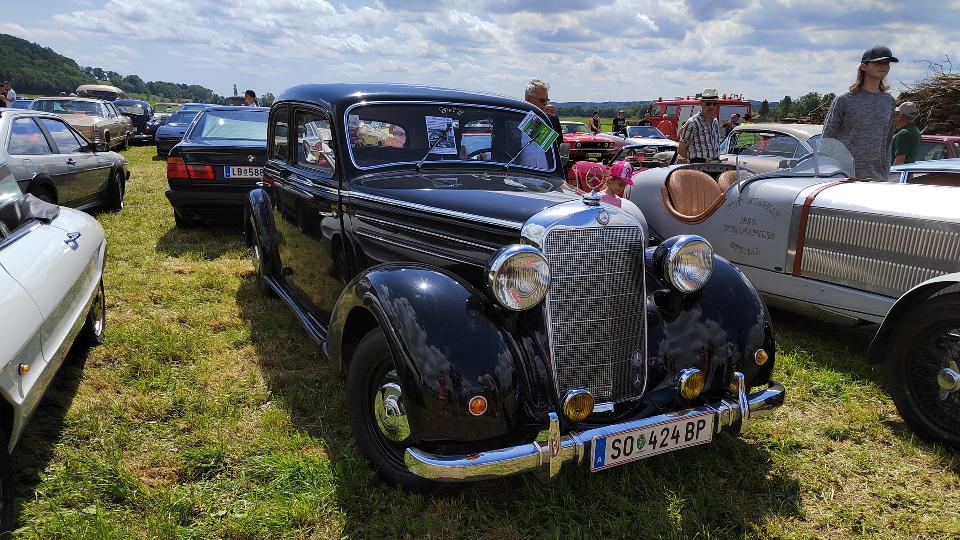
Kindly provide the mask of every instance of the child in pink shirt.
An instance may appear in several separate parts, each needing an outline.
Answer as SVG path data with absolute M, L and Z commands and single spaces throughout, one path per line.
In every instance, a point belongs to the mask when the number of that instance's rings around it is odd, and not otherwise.
M 604 185 L 603 189 L 600 193 L 602 202 L 618 207 L 623 207 L 622 202 L 621 195 L 624 191 L 626 185 L 634 186 L 635 185 L 632 179 L 633 171 L 631 164 L 625 161 L 618 161 L 607 169 L 604 178 Z

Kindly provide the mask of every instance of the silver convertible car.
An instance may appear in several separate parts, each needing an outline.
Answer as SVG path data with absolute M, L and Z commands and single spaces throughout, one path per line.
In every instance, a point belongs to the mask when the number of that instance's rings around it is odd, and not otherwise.
M 839 141 L 824 139 L 814 144 L 815 150 L 808 155 L 784 160 L 784 169 L 754 175 L 728 162 L 676 165 L 644 171 L 634 176 L 635 187 L 627 187 L 626 196 L 641 208 L 655 237 L 665 238 L 679 234 L 697 234 L 709 240 L 718 254 L 731 261 L 748 277 L 769 304 L 827 319 L 881 324 L 867 354 L 868 362 L 888 362 L 889 382 L 894 401 L 908 425 L 925 438 L 960 447 L 960 189 L 947 185 L 857 181 L 851 156 Z
M 95 219 L 83 212 L 50 204 L 21 192 L 10 168 L 0 159 L 0 320 L 2 324 L 0 340 L 0 443 L 5 452 L 0 458 L 0 531 L 7 531 L 11 515 L 11 467 L 9 458 L 30 416 L 74 342 L 78 340 L 85 345 L 98 345 L 104 336 L 105 306 L 102 278 L 106 249 L 103 229 Z

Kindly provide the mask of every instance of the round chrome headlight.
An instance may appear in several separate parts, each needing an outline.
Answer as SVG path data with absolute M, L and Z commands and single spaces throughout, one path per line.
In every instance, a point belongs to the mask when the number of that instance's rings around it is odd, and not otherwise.
M 551 276 L 548 263 L 539 250 L 531 246 L 511 245 L 503 248 L 493 255 L 487 266 L 487 273 L 489 286 L 494 296 L 503 307 L 517 311 L 526 310 L 540 303 L 548 291 Z
M 700 290 L 712 275 L 714 262 L 714 255 L 712 247 L 704 238 L 694 235 L 684 235 L 671 238 L 661 244 L 658 249 L 662 258 L 662 267 L 665 279 L 679 292 L 690 293 Z

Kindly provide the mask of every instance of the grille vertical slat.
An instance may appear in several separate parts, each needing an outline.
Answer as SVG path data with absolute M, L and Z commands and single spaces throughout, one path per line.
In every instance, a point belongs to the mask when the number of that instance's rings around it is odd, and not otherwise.
M 543 250 L 551 269 L 552 279 L 547 301 L 551 325 L 551 341 L 556 387 L 559 397 L 572 388 L 584 388 L 590 391 L 598 402 L 618 402 L 637 397 L 642 394 L 645 385 L 644 338 L 643 232 L 639 227 L 552 229 L 545 237 Z

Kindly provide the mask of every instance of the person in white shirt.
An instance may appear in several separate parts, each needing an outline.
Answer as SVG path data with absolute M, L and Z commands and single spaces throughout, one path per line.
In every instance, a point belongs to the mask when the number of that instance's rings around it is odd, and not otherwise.
M 17 98 L 16 92 L 12 88 L 12 83 L 9 81 L 4 81 L 2 89 L 2 97 L 5 102 L 3 106 L 12 107 Z

